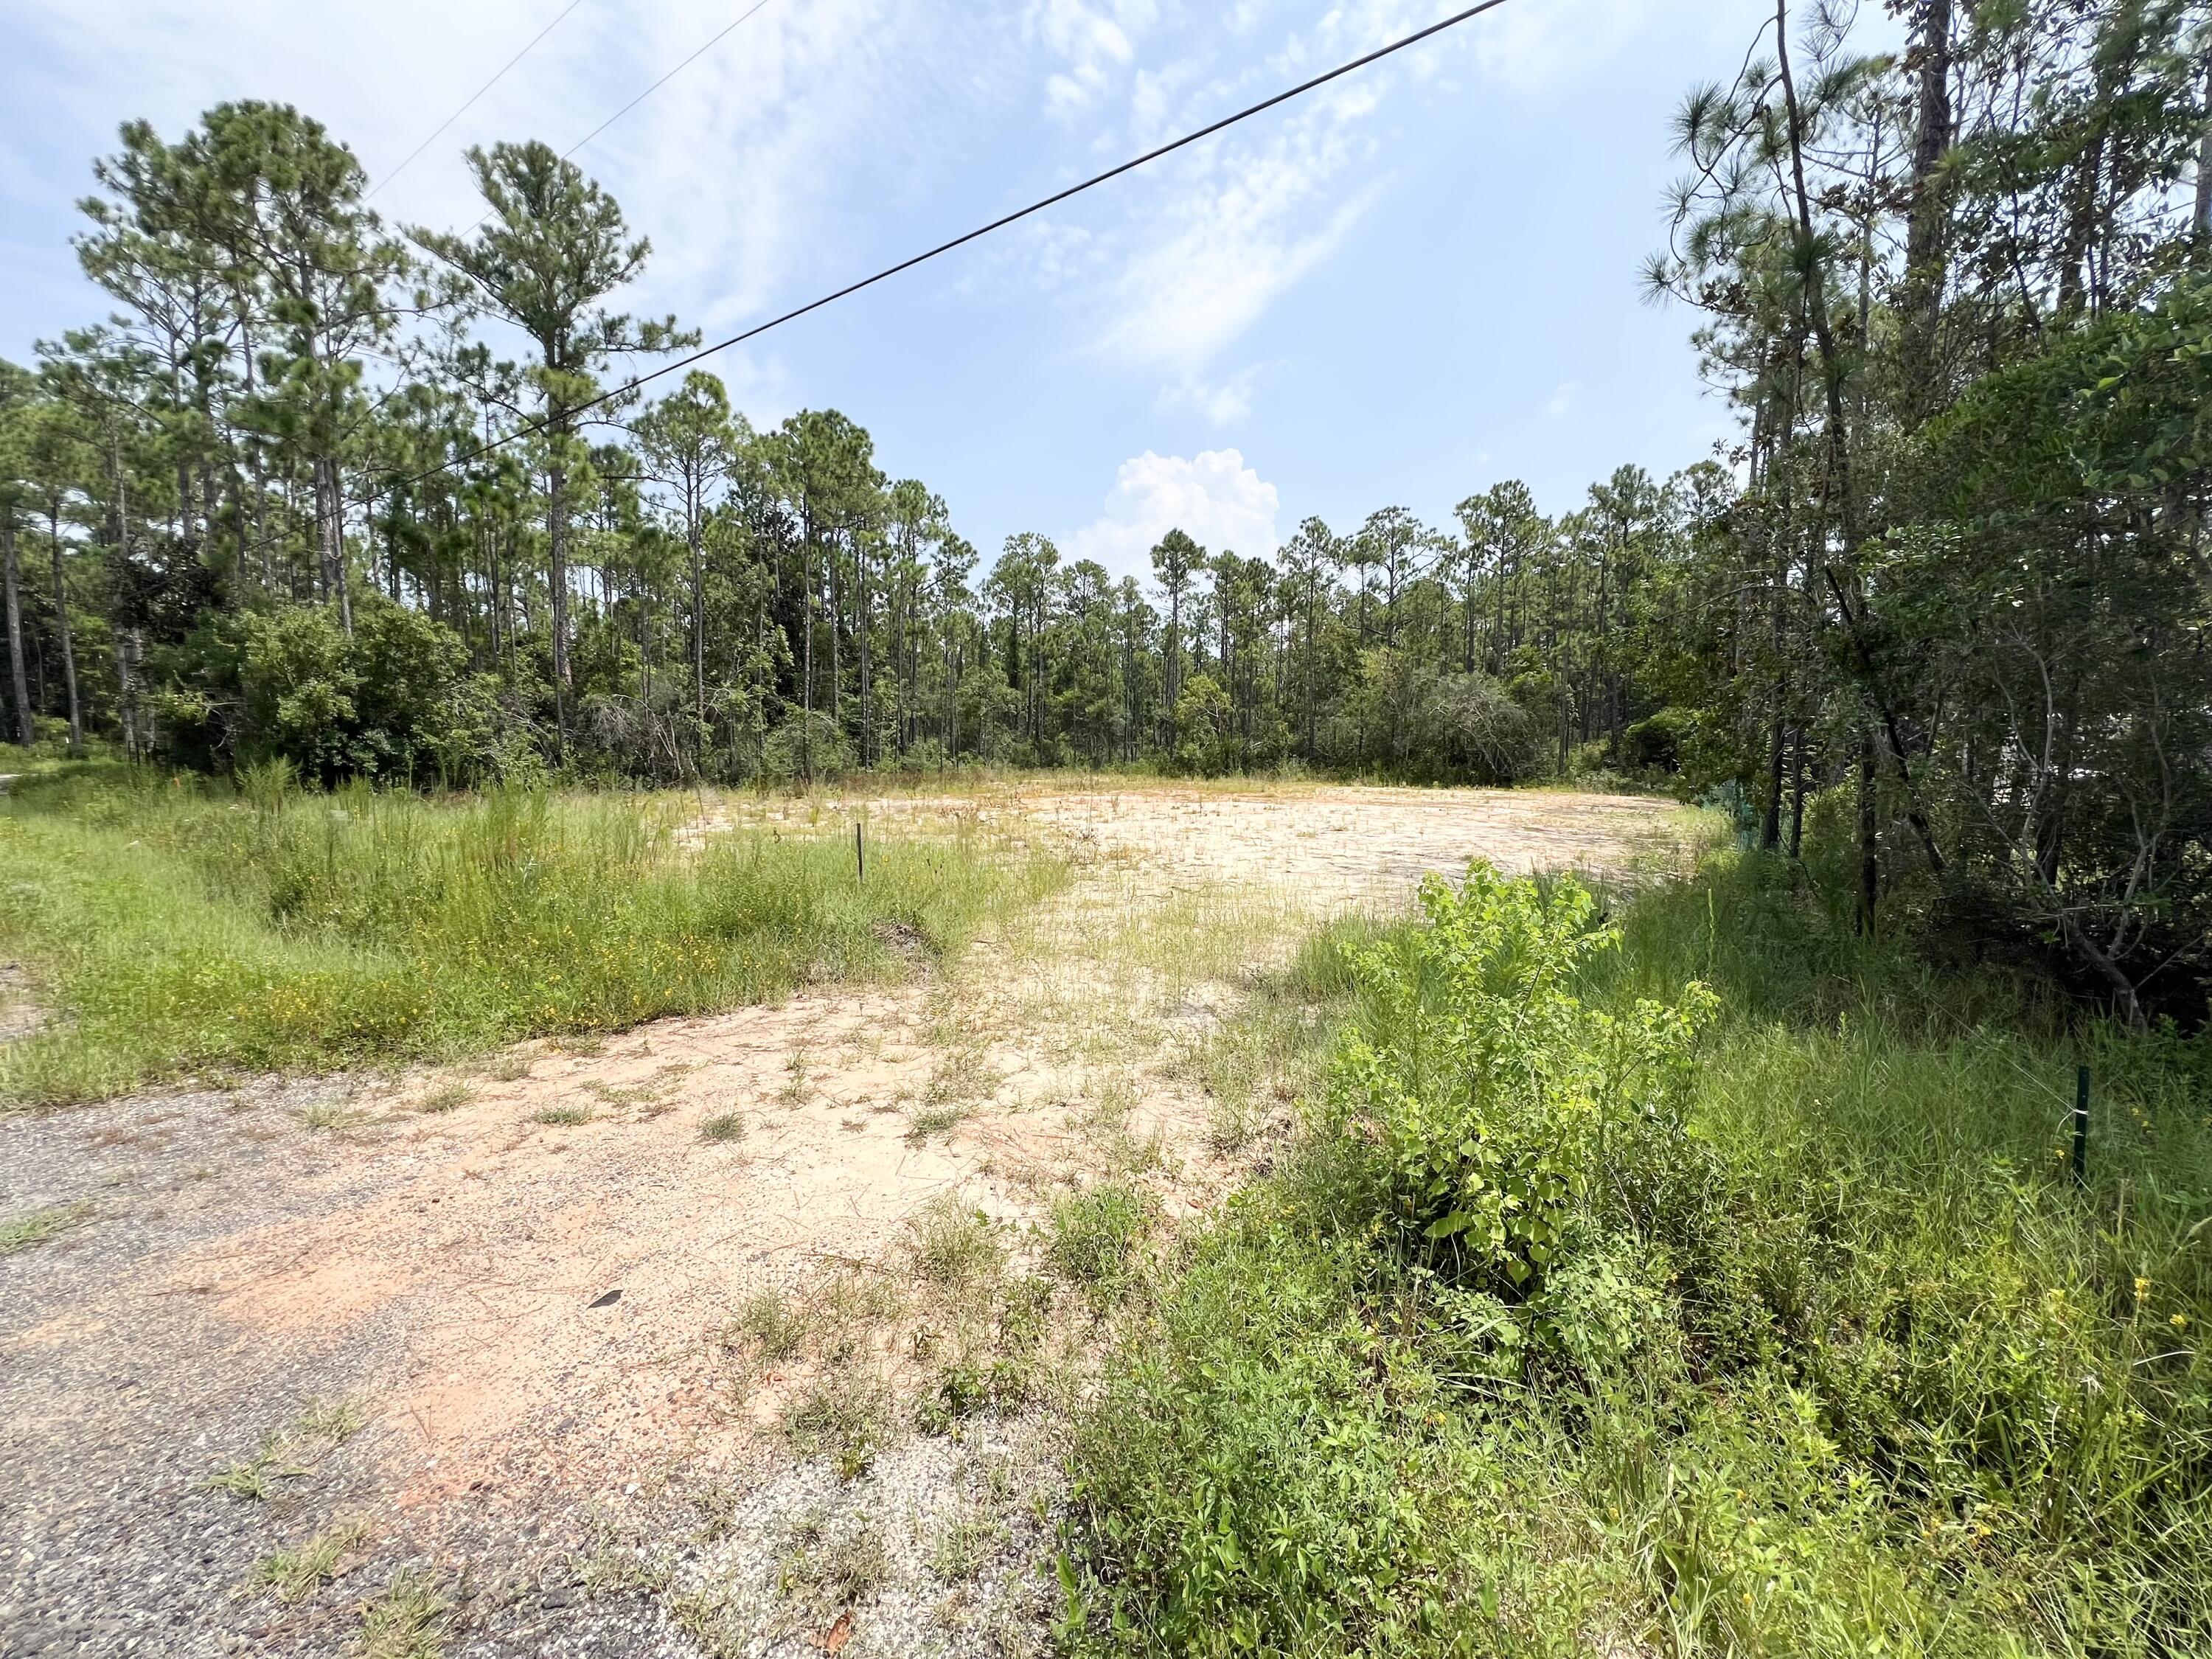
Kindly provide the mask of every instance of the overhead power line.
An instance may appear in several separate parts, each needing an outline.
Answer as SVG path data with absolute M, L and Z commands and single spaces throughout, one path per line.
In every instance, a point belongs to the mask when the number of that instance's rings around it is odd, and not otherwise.
M 609 117 L 563 154 L 563 160 L 572 157 L 606 130 L 767 5 L 770 0 L 757 0 L 755 3 L 668 71 Z
M 574 156 L 769 3 L 769 0 L 756 0 L 753 4 L 561 154 L 564 161 Z M 570 0 L 570 3 L 393 169 L 374 185 L 362 199 L 368 200 L 419 156 L 584 2 Z M 477 225 L 489 222 L 489 214 Z
M 538 46 L 584 1 L 572 0 L 565 8 L 474 94 L 457 109 L 397 166 L 378 180 L 364 197 L 363 201 L 372 198 L 431 146 L 436 140 Z
M 769 3 L 769 0 L 755 0 L 754 3 L 702 45 L 563 152 L 561 160 L 568 161 L 608 129 Z M 479 229 L 490 222 L 495 214 L 488 211 L 472 228 Z
M 1407 49 L 1506 3 L 1506 0 L 1481 0 L 1476 3 L 1202 127 L 967 232 L 623 384 L 563 411 L 563 418 L 583 413 L 934 259 Z M 547 428 L 551 422 L 541 418 L 426 470 L 395 481 L 396 487 L 409 487 L 457 468 Z

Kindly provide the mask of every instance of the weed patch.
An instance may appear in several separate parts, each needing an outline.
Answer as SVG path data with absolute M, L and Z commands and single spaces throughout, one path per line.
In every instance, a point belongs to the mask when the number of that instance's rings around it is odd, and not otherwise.
M 799 1353 L 810 1328 L 803 1313 L 788 1297 L 774 1291 L 761 1291 L 748 1297 L 740 1306 L 727 1334 L 750 1346 L 763 1360 L 778 1361 L 791 1358 Z
M 963 1512 L 942 1527 L 933 1540 L 929 1559 L 932 1573 L 946 1583 L 960 1583 L 973 1577 L 1010 1535 L 1005 1523 L 988 1515 Z
M 310 1398 L 290 1425 L 269 1432 L 253 1455 L 228 1466 L 204 1482 L 209 1490 L 223 1492 L 243 1501 L 263 1502 L 278 1494 L 283 1481 L 312 1475 L 314 1463 L 343 1444 L 365 1425 L 366 1419 L 357 1407 L 347 1401 L 326 1401 Z
M 1045 1261 L 1053 1270 L 1095 1297 L 1108 1297 L 1119 1291 L 1132 1272 L 1139 1249 L 1156 1221 L 1158 1206 L 1150 1194 L 1126 1182 L 1108 1182 L 1081 1194 L 1063 1196 L 1054 1202 L 1049 1217 L 1044 1249 Z
M 0 1256 L 5 1256 L 53 1239 L 84 1223 L 90 1216 L 91 1206 L 81 1203 L 33 1211 L 0 1220 Z
M 430 1578 L 410 1569 L 398 1573 L 382 1593 L 362 1606 L 358 1640 L 359 1659 L 441 1659 L 451 1605 Z
M 965 1286 L 997 1275 L 1006 1260 L 1006 1246 L 1000 1230 L 985 1213 L 965 1206 L 956 1197 L 947 1194 L 928 1202 L 909 1224 L 911 1254 L 916 1271 L 924 1279 L 942 1286 Z
M 274 1552 L 261 1558 L 255 1565 L 254 1580 L 270 1589 L 280 1601 L 289 1605 L 305 1600 L 336 1575 L 339 1563 L 368 1537 L 367 1524 L 354 1521 L 327 1528 L 295 1549 Z
M 295 1115 L 301 1126 L 312 1131 L 340 1132 L 356 1127 L 368 1121 L 369 1114 L 355 1100 L 342 1098 L 312 1102 L 300 1109 Z
M 839 1612 L 866 1601 L 881 1587 L 890 1574 L 888 1557 L 880 1533 L 865 1522 L 833 1533 L 820 1517 L 808 1517 L 798 1525 L 779 1562 L 779 1589 L 794 1617 L 802 1622 L 822 1625 Z
M 471 1103 L 475 1097 L 475 1091 L 465 1083 L 450 1082 L 435 1086 L 426 1091 L 415 1102 L 415 1110 L 428 1115 L 441 1115 L 456 1110 Z
M 0 1099 L 47 1105 L 98 1097 L 167 1077 L 337 1070 L 359 1063 L 447 1059 L 541 1035 L 578 1044 L 663 1015 L 703 1013 L 775 998 L 812 980 L 896 978 L 910 971 L 912 936 L 939 953 L 958 946 L 985 918 L 1035 901 L 1061 879 L 1054 860 L 973 832 L 873 844 L 865 887 L 835 839 L 736 834 L 692 850 L 678 843 L 678 801 L 507 792 L 451 803 L 357 787 L 332 795 L 262 791 L 249 799 L 210 783 L 145 779 L 110 769 L 0 799 L 0 947 L 30 964 L 53 1021 L 0 1050 Z
M 836 1465 L 842 1478 L 849 1481 L 865 1472 L 883 1446 L 890 1422 L 889 1390 L 874 1376 L 863 1374 L 858 1367 L 841 1367 L 822 1378 L 794 1400 L 784 1419 L 785 1433 L 794 1450 L 803 1456 L 828 1456 Z

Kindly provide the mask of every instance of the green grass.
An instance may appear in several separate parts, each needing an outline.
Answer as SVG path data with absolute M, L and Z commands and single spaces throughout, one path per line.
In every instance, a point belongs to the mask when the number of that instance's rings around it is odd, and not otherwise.
M 415 1110 L 424 1115 L 441 1115 L 457 1110 L 468 1104 L 475 1098 L 476 1091 L 466 1083 L 449 1082 L 434 1086 L 423 1093 L 415 1103 Z
M 324 1530 L 295 1549 L 275 1551 L 259 1559 L 254 1569 L 254 1580 L 270 1589 L 287 1606 L 307 1599 L 335 1575 L 340 1561 L 365 1540 L 368 1529 L 363 1522 L 346 1522 Z
M 964 1205 L 958 1197 L 947 1193 L 927 1203 L 908 1224 L 911 1255 L 915 1271 L 924 1280 L 939 1285 L 959 1287 L 994 1278 L 1005 1264 L 1008 1251 L 1000 1227 L 981 1212 Z
M 412 1569 L 402 1569 L 379 1595 L 362 1605 L 356 1650 L 361 1659 L 441 1659 L 452 1606 L 431 1579 Z
M 0 1218 L 0 1258 L 50 1240 L 82 1224 L 90 1214 L 89 1204 L 80 1204 L 50 1207 Z
M 1048 1218 L 1043 1253 L 1046 1264 L 1054 1272 L 1099 1299 L 1111 1298 L 1127 1279 L 1158 1215 L 1158 1205 L 1150 1194 L 1126 1182 L 1108 1182 L 1083 1193 L 1065 1195 L 1054 1200 Z
M 888 1438 L 890 1401 L 889 1390 L 878 1379 L 856 1367 L 847 1366 L 823 1376 L 789 1402 L 782 1425 L 792 1448 L 802 1456 L 824 1456 L 834 1462 L 842 1480 L 851 1481 L 865 1473 Z
M 1512 918 L 1492 913 L 1452 952 L 1420 954 L 1410 929 L 1382 941 L 1405 979 L 1301 974 L 1345 1025 L 1328 1088 L 1285 1158 L 1131 1297 L 1121 1344 L 1077 1430 L 1063 1640 L 1073 1651 L 1146 1653 L 2163 1656 L 2212 1651 L 2212 1365 L 2201 1344 L 2212 1310 L 2212 1040 L 2079 1028 L 1998 978 L 1941 979 L 1905 957 L 1829 933 L 1778 865 L 1729 857 L 1623 908 L 1619 947 L 1595 951 L 1565 981 L 1574 1004 L 1553 1018 L 1502 952 Z M 1691 1066 L 1670 1073 L 1644 998 L 1678 1003 L 1693 979 L 1717 997 Z M 2059 1158 L 2077 1055 L 2097 1077 L 2088 1190 L 2075 1192 Z M 1514 1200 L 1480 1225 L 1483 1170 Z
M 580 1041 L 663 1015 L 706 1012 L 773 998 L 819 979 L 891 980 L 913 969 L 881 937 L 920 938 L 938 956 L 957 949 L 986 918 L 1042 897 L 1064 873 L 1052 860 L 973 831 L 874 842 L 863 887 L 842 840 L 759 829 L 687 849 L 675 833 L 693 805 L 687 798 L 568 797 L 515 792 L 446 802 L 360 788 L 330 795 L 216 786 L 94 766 L 19 780 L 0 806 L 0 946 L 27 961 L 51 1025 L 0 1050 L 0 1101 L 49 1105 L 105 1097 L 155 1080 L 448 1058 L 544 1034 Z

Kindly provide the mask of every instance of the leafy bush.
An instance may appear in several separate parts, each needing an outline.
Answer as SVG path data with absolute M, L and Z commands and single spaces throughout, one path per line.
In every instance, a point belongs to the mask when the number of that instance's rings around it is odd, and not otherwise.
M 1204 776 L 1220 775 L 1237 769 L 1243 758 L 1236 723 L 1236 712 L 1229 695 L 1212 676 L 1202 672 L 1194 675 L 1182 689 L 1175 704 L 1176 739 L 1173 759 L 1176 770 Z
M 1540 1297 L 1551 1275 L 1603 1233 L 1602 1203 L 1681 1163 L 1691 1038 L 1713 999 L 1693 984 L 1679 1008 L 1641 1000 L 1620 1017 L 1587 1006 L 1575 993 L 1575 975 L 1589 956 L 1618 945 L 1619 933 L 1595 921 L 1596 899 L 1572 878 L 1543 887 L 1475 865 L 1458 888 L 1431 877 L 1420 891 L 1427 927 L 1352 955 L 1364 1018 L 1340 1050 L 1330 1084 L 1336 1127 L 1377 1146 L 1385 1171 L 1387 1222 L 1401 1256 L 1450 1285 L 1521 1300 Z
M 1348 690 L 1344 712 L 1320 723 L 1318 757 L 1332 766 L 1421 781 L 1450 780 L 1491 785 L 1510 785 L 1540 775 L 1549 763 L 1542 733 L 1532 715 L 1498 681 L 1485 674 L 1448 671 L 1407 653 L 1376 649 L 1360 654 L 1358 679 Z
M 364 593 L 349 634 L 328 607 L 295 607 L 206 615 L 191 634 L 164 653 L 167 689 L 155 699 L 166 750 L 182 763 L 226 769 L 280 761 L 305 780 L 327 785 L 354 778 L 467 781 L 481 775 L 496 759 L 498 716 L 489 678 L 469 672 L 466 648 L 458 636 L 428 615 Z
M 1833 932 L 1759 859 L 1727 856 L 1696 881 L 1655 889 L 1601 926 L 1583 891 L 1474 872 L 1459 890 L 1431 889 L 1424 925 L 1357 948 L 1328 1103 L 1288 1158 L 1199 1236 L 1132 1322 L 1077 1437 L 1064 1637 L 1076 1652 L 1383 1654 L 1664 1652 L 1836 1656 L 2198 1653 L 2212 1641 L 2212 1374 L 2199 1337 L 2212 1305 L 2204 1194 L 2212 1191 L 2206 1040 L 2051 1030 L 1999 980 L 1933 981 L 1914 960 Z M 2103 1081 L 2087 1194 L 2066 1180 L 2052 1090 L 2084 1051 Z

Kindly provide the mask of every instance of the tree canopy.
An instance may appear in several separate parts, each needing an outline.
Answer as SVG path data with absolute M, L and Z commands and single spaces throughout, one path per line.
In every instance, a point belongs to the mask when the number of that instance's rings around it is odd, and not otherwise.
M 173 143 L 135 121 L 94 168 L 77 253 L 114 311 L 0 372 L 0 550 L 5 556 L 8 734 L 222 771 L 279 758 L 312 778 L 459 783 L 515 775 L 726 781 L 956 763 L 1318 769 L 1487 784 L 1595 775 L 1661 783 L 1727 808 L 1863 930 L 1908 926 L 2031 960 L 2133 1018 L 2202 1015 L 2212 964 L 2212 556 L 2206 549 L 2212 368 L 2212 26 L 2185 0 L 1898 0 L 1908 49 L 1866 56 L 1830 14 L 1778 3 L 1735 78 L 1690 91 L 1669 135 L 1683 165 L 1645 285 L 1691 317 L 1705 374 L 1740 420 L 1715 458 L 1665 479 L 1626 465 L 1556 513 L 1511 480 L 1471 491 L 1443 526 L 1389 504 L 1342 528 L 1309 517 L 1280 550 L 1205 548 L 1180 529 L 1161 538 L 1145 585 L 1017 534 L 987 568 L 925 482 L 888 476 L 864 427 L 821 409 L 757 430 L 703 368 L 647 401 L 608 389 L 696 337 L 621 309 L 652 248 L 596 182 L 537 142 L 470 150 L 485 216 L 467 233 L 392 229 L 368 208 L 353 154 L 308 116 L 278 104 L 224 104 Z

